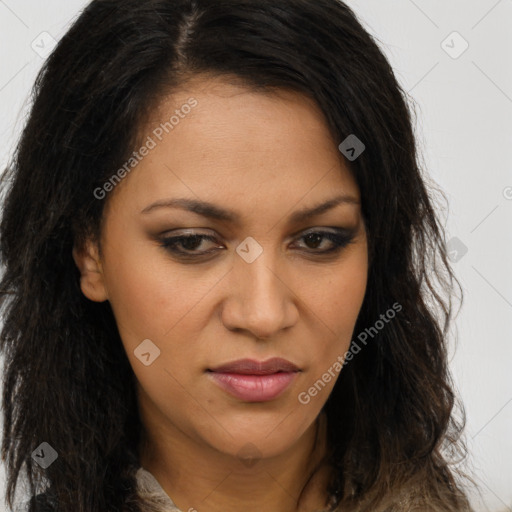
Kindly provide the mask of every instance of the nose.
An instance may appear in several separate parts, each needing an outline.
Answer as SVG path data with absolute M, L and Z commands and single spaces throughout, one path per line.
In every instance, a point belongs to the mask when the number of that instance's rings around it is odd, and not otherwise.
M 278 270 L 270 255 L 265 250 L 254 262 L 248 263 L 238 256 L 235 258 L 234 267 L 230 273 L 227 297 L 223 304 L 221 316 L 224 325 L 228 330 L 248 332 L 259 339 L 269 339 L 274 337 L 281 331 L 294 325 L 299 317 L 296 301 L 297 297 L 282 270 Z

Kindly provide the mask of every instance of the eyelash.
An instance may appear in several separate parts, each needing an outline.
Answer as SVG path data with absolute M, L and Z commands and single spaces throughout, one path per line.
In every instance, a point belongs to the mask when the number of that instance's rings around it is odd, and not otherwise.
M 165 237 L 160 240 L 160 245 L 176 257 L 183 259 L 197 259 L 213 253 L 217 249 L 196 253 L 191 253 L 176 248 L 178 245 L 190 240 L 196 240 L 200 243 L 205 240 L 215 242 L 216 238 L 210 235 L 193 234 L 189 235 L 180 235 L 172 237 Z M 320 235 L 323 239 L 327 238 L 334 245 L 330 249 L 319 251 L 312 249 L 303 251 L 310 254 L 315 254 L 319 256 L 336 254 L 349 245 L 354 242 L 355 234 L 355 230 L 339 230 L 336 232 L 317 230 L 319 231 L 311 231 L 298 238 L 298 240 L 304 239 L 311 235 Z

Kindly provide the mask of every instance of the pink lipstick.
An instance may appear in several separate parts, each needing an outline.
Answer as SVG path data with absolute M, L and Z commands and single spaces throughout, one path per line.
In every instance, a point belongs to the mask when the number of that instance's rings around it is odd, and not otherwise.
M 272 358 L 263 362 L 247 359 L 236 360 L 207 370 L 208 375 L 221 388 L 233 396 L 243 401 L 256 402 L 268 401 L 276 398 L 288 388 L 296 376 L 301 370 L 291 362 L 281 358 Z

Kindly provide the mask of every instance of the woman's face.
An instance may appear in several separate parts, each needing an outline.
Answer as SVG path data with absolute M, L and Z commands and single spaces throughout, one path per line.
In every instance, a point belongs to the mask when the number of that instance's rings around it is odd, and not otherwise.
M 309 400 L 303 397 L 348 349 L 367 284 L 367 243 L 358 187 L 342 160 L 336 143 L 331 139 L 324 118 L 313 102 L 298 93 L 284 92 L 272 97 L 218 80 L 195 81 L 160 105 L 142 139 L 149 151 L 138 151 L 140 160 L 108 196 L 101 241 L 102 255 L 96 260 L 92 249 L 88 273 L 85 262 L 74 255 L 82 270 L 82 290 L 91 300 L 110 301 L 126 352 L 138 381 L 139 402 L 146 425 L 161 432 L 180 431 L 195 442 L 234 457 L 251 442 L 263 457 L 271 457 L 291 448 L 314 422 L 334 386 L 339 371 Z M 208 371 L 243 357 L 262 362 L 274 357 L 284 358 L 297 366 L 300 371 L 275 377 L 239 377 Z M 308 216 L 307 212 L 342 197 L 351 199 L 336 201 Z M 192 234 L 197 237 L 179 241 L 170 238 Z M 339 245 L 351 232 L 352 243 Z M 228 380 L 235 387 L 228 390 L 221 385 Z M 174 116 L 172 123 L 160 126 Z

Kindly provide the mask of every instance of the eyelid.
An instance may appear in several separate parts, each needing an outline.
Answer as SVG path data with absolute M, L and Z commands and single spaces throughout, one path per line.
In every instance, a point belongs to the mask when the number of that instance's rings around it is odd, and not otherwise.
M 291 236 L 296 237 L 300 235 L 304 236 L 310 233 L 323 232 L 332 232 L 339 233 L 341 232 L 349 234 L 349 233 L 356 232 L 356 228 L 341 227 L 331 226 L 316 226 L 300 230 Z
M 193 261 L 199 262 L 209 260 L 211 256 L 226 248 L 222 243 L 218 243 L 217 236 L 198 232 L 196 228 L 176 229 L 177 234 L 164 236 L 159 239 L 160 245 L 162 247 L 172 254 L 173 257 L 179 260 L 192 262 Z M 319 234 L 328 239 L 331 244 L 330 248 L 322 250 L 308 249 L 299 249 L 307 255 L 320 258 L 337 255 L 343 251 L 348 246 L 356 241 L 357 232 L 357 228 L 323 227 L 311 227 L 298 233 L 299 236 L 293 236 L 294 241 L 299 242 L 311 234 Z M 181 243 L 179 239 L 191 239 L 193 238 L 200 238 L 201 242 L 206 241 L 217 244 L 216 248 L 201 251 L 178 249 L 174 248 Z
M 178 228 L 178 229 L 167 231 L 161 234 L 161 238 L 167 238 L 192 235 L 205 236 L 210 236 L 216 238 L 220 238 L 224 239 L 229 243 L 234 241 L 236 237 L 227 237 L 219 236 L 217 232 L 210 228 Z M 357 234 L 358 230 L 357 226 L 351 227 L 327 226 L 311 226 L 313 227 L 298 230 L 290 235 L 289 239 L 293 240 L 307 235 L 311 233 L 330 231 L 334 233 L 341 233 L 347 236 L 354 236 Z

